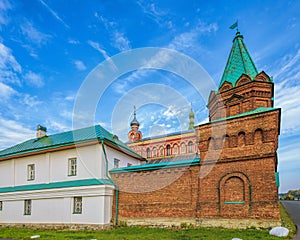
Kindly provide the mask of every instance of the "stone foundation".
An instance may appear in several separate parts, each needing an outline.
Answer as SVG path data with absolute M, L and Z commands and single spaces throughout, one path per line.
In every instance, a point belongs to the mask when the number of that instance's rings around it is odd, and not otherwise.
M 112 229 L 112 225 L 89 224 L 60 224 L 42 223 L 0 223 L 0 228 L 7 227 L 25 228 L 34 229 L 56 230 L 95 230 L 93 231 Z
M 181 218 L 121 218 L 119 220 L 125 223 L 129 226 L 148 226 L 171 227 L 180 227 L 182 224 L 187 225 L 192 225 L 195 227 L 214 227 L 234 229 L 241 229 L 254 228 L 265 229 L 270 227 L 281 226 L 280 220 L 276 221 L 277 220 L 269 220 L 247 219 L 203 219 Z

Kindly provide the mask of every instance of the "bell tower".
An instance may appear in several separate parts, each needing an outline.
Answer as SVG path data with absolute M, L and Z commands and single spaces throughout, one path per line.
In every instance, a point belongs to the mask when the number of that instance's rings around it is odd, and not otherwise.
M 134 105 L 134 117 L 130 124 L 131 128 L 131 129 L 128 134 L 128 138 L 130 142 L 134 142 L 139 140 L 142 139 L 142 133 L 139 129 L 139 125 L 140 125 L 136 118 L 136 108 Z
M 280 133 L 280 108 L 274 108 L 273 104 L 274 96 L 274 82 L 263 70 L 259 73 L 247 49 L 241 34 L 237 32 L 233 40 L 233 44 L 218 89 L 210 93 L 207 106 L 209 111 L 209 122 L 195 127 L 198 140 L 201 161 L 200 166 L 200 190 L 210 185 L 210 190 L 206 189 L 206 193 L 200 194 L 199 207 L 201 217 L 205 217 L 205 209 L 214 209 L 214 217 L 219 217 L 231 219 L 261 219 L 270 223 L 277 223 L 280 219 L 278 197 L 278 183 L 277 160 L 278 137 Z M 209 192 L 212 199 L 203 198 Z

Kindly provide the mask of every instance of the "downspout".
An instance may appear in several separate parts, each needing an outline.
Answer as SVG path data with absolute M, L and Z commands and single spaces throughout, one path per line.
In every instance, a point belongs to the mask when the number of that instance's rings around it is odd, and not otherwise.
M 111 181 L 115 187 L 116 191 L 116 205 L 115 214 L 116 218 L 115 221 L 115 225 L 118 225 L 118 217 L 119 201 L 119 190 L 118 186 L 115 182 L 115 181 L 111 179 L 109 175 L 108 172 L 108 161 L 106 151 L 104 145 L 104 139 L 101 139 L 102 148 L 104 153 L 106 164 L 106 177 L 110 180 L 112 180 Z

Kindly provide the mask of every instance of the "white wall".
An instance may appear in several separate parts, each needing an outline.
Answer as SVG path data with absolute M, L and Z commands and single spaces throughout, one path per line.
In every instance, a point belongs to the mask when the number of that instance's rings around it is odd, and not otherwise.
M 96 185 L 98 186 L 83 187 L 79 187 L 68 189 L 52 189 L 45 191 L 36 191 L 12 193 L 8 195 L 0 194 L 0 199 L 3 200 L 3 207 L 1 212 L 0 210 L 0 223 L 56 223 L 101 224 L 109 224 L 111 219 L 111 214 L 114 186 L 105 185 Z M 82 214 L 73 214 L 73 197 L 78 196 L 82 197 Z M 31 215 L 24 215 L 24 199 L 32 199 L 32 210 Z
M 129 163 L 133 165 L 140 165 L 141 163 L 141 161 L 129 156 L 126 154 L 122 152 L 118 151 L 117 150 L 107 146 L 105 146 L 106 151 L 109 164 L 108 163 L 108 168 L 109 170 L 113 168 L 114 168 L 114 159 L 116 158 L 120 160 L 120 166 L 118 167 L 127 167 L 128 162 Z
M 88 146 L 65 150 L 47 153 L 29 156 L 0 162 L 0 187 L 13 186 L 54 182 L 96 178 L 106 178 L 105 165 L 106 164 L 101 144 L 96 144 Z M 120 160 L 120 167 L 126 167 L 128 163 L 135 165 L 139 165 L 140 161 L 129 156 L 117 150 L 107 146 L 105 148 L 109 163 L 108 170 L 112 169 L 114 166 L 114 159 L 116 158 Z M 77 158 L 77 176 L 68 176 L 68 158 Z M 35 179 L 28 181 L 27 178 L 27 167 L 30 163 L 35 165 Z
M 93 185 L 91 186 L 62 188 L 44 189 L 32 191 L 24 191 L 0 193 L 0 199 L 3 203 L 3 208 L 0 212 L 0 223 L 84 223 L 109 224 L 111 217 L 114 185 Z M 87 146 L 35 155 L 3 161 L 0 161 L 0 188 L 38 184 L 86 179 L 97 179 L 106 178 L 105 167 L 106 162 L 104 156 L 101 143 Z M 140 161 L 111 147 L 105 146 L 108 160 L 109 161 L 108 170 L 114 168 L 114 158 L 120 159 L 120 167 L 126 167 L 128 163 L 135 165 L 139 165 Z M 83 198 L 83 210 L 82 214 L 73 214 L 73 196 L 78 196 Z M 68 176 L 68 159 L 77 157 L 77 176 Z M 27 167 L 30 163 L 35 165 L 35 179 L 27 181 Z M 28 216 L 24 214 L 24 200 L 32 199 L 32 214 Z

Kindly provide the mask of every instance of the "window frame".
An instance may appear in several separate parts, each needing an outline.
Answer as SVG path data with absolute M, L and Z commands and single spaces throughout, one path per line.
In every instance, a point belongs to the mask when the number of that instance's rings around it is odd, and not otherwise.
M 27 167 L 27 181 L 31 181 L 35 180 L 35 164 L 28 164 Z
M 82 214 L 83 200 L 84 199 L 80 196 L 75 196 L 77 197 L 73 197 L 73 214 Z
M 120 159 L 114 158 L 114 168 L 119 168 L 120 166 Z
M 31 199 L 27 199 L 25 200 L 24 201 L 24 215 L 31 215 L 32 211 L 32 201 Z
M 73 158 L 68 158 L 68 176 L 77 176 L 77 158 L 75 157 L 71 157 Z
M 192 141 L 189 141 L 188 144 L 188 153 L 193 153 L 193 149 L 194 145 Z

